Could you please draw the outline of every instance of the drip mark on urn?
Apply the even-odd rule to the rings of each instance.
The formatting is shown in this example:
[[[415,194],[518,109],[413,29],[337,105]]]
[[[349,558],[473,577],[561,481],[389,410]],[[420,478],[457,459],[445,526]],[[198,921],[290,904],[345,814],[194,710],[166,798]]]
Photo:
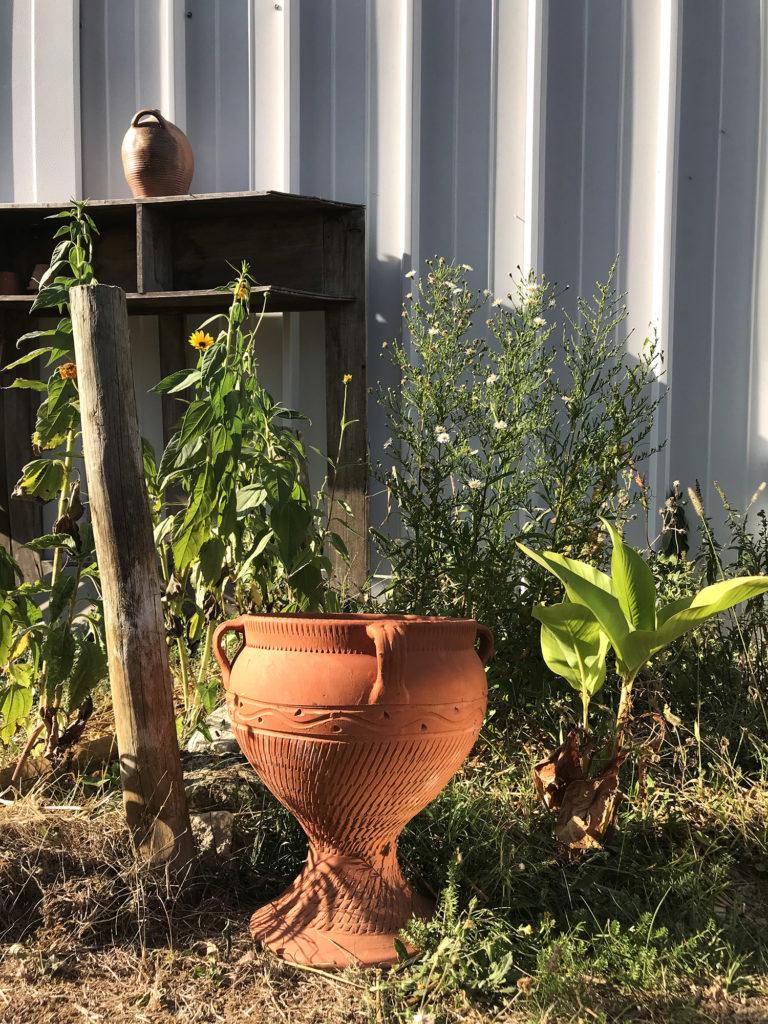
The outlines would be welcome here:
[[[298,708],[294,713],[295,718],[296,717],[300,717],[303,713],[302,709]]]
[[[421,731],[427,731],[427,727],[426,723],[422,723],[421,726]]]

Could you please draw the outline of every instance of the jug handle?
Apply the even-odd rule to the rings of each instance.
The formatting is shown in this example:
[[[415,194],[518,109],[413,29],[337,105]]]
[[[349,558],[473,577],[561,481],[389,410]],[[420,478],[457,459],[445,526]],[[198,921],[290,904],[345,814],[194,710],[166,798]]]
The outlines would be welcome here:
[[[221,668],[224,688],[228,689],[231,670],[235,660],[243,648],[245,639],[244,625],[242,619],[227,620],[218,626],[214,632],[212,640],[212,646],[215,657]],[[226,633],[231,631],[237,632],[241,635],[242,645],[230,663],[227,657],[223,643],[223,639]]]
[[[480,642],[478,654],[484,666],[486,665],[492,654],[494,649],[494,637],[489,628],[479,623],[476,625],[477,631],[477,637],[479,637]]]
[[[145,108],[136,112],[131,122],[131,127],[137,127],[140,119],[146,115],[151,115],[155,117],[161,127],[166,128],[166,122],[160,111],[156,109],[151,109]]]
[[[406,641],[404,624],[396,620],[386,620],[372,623],[366,626],[366,633],[374,642],[377,660],[377,675],[369,695],[369,704],[385,703],[403,703],[408,700],[408,693],[405,684]]]

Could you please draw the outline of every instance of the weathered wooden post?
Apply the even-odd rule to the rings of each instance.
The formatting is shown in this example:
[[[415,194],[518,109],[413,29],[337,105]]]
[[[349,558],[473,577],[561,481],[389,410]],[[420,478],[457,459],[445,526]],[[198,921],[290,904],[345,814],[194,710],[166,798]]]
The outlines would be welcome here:
[[[178,751],[172,695],[172,686],[161,604],[161,590],[143,464],[130,355],[125,293],[118,287],[97,284],[72,287],[70,294],[87,484],[103,595],[107,648],[126,817],[141,853],[152,862],[169,861],[181,866],[190,860],[194,850]]]

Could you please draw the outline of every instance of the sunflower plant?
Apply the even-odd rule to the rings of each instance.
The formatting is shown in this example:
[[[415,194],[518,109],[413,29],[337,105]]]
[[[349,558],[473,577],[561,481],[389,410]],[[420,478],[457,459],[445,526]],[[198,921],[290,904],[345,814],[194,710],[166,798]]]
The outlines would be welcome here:
[[[228,312],[211,318],[190,336],[189,344],[200,353],[196,365],[173,373],[154,387],[157,393],[177,396],[184,409],[159,462],[148,442],[144,444],[145,473],[156,522],[155,533],[165,585],[166,626],[178,652],[186,709],[196,704],[210,711],[216,698],[216,686],[207,684],[213,630],[227,597],[241,611],[301,611],[332,610],[338,599],[325,585],[331,566],[326,549],[329,542],[345,555],[345,548],[320,500],[313,501],[307,482],[305,453],[300,439],[287,423],[305,418],[275,402],[259,381],[253,345],[265,308],[252,331],[246,326],[253,283],[245,263],[235,279],[225,287],[233,297]],[[191,679],[190,649],[201,646],[198,679]]]
[[[42,359],[51,372],[42,379],[15,376],[9,387],[36,391],[41,395],[32,442],[32,458],[24,467],[11,498],[56,504],[57,513],[51,532],[26,543],[25,548],[42,553],[53,551],[50,569],[38,580],[25,580],[16,560],[0,548],[0,742],[7,744],[21,727],[29,734],[16,772],[43,733],[46,756],[56,758],[79,736],[92,709],[90,693],[107,674],[94,545],[91,525],[83,520],[87,505],[75,466],[80,434],[80,407],[68,297],[71,285],[95,282],[93,267],[93,237],[99,233],[83,202],[75,202],[53,217],[63,222],[53,237],[58,240],[30,311],[57,308],[60,318],[54,327],[27,333],[19,339],[18,346],[35,339],[39,344],[4,369],[9,372]]]

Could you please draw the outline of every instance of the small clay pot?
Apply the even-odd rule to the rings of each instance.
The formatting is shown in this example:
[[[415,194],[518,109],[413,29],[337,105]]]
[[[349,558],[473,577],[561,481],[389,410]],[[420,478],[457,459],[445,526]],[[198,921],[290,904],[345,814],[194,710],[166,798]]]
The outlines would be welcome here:
[[[150,197],[188,194],[194,170],[194,157],[189,141],[181,130],[163,117],[158,109],[142,109],[135,114],[122,142],[122,159],[125,176],[134,197]]]
[[[9,295],[21,294],[21,286],[20,277],[18,273],[14,271],[0,271],[0,294]]]
[[[494,649],[491,633],[475,621],[407,616],[329,615],[247,615],[220,625],[213,636],[213,648],[222,669],[229,713],[238,743],[266,785],[299,820],[309,839],[309,855],[303,871],[287,891],[252,915],[251,935],[287,960],[319,966],[391,964],[397,960],[393,941],[413,913],[427,918],[433,909],[429,900],[413,892],[401,874],[396,855],[397,838],[407,822],[440,792],[470,751],[478,735],[486,709],[487,691],[483,665]],[[241,647],[230,661],[222,640],[232,630],[241,636]]]

